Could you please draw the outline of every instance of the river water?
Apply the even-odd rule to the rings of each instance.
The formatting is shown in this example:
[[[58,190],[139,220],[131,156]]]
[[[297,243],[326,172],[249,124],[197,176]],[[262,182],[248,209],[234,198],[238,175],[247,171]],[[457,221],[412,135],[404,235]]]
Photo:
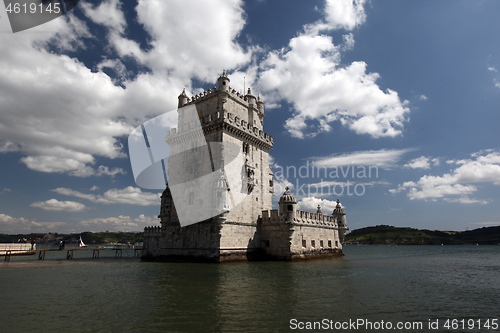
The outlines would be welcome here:
[[[62,252],[48,253],[46,260],[39,261],[36,256],[12,258],[11,262],[0,262],[0,332],[287,332],[291,331],[326,332],[360,332],[387,331],[387,325],[392,325],[392,331],[423,332],[499,332],[500,328],[495,329],[494,323],[500,321],[500,246],[344,246],[345,257],[291,262],[250,262],[215,264],[141,262],[130,254],[120,258],[80,259],[66,260]],[[395,329],[398,322],[409,329]],[[360,326],[352,326],[355,320]]]

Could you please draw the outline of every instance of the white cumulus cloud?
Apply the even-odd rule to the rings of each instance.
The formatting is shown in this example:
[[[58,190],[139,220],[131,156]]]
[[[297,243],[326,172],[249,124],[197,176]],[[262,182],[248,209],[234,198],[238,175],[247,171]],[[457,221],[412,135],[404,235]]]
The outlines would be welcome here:
[[[468,204],[477,203],[485,204],[489,201],[469,197],[479,190],[478,185],[482,183],[488,184],[500,185],[500,153],[493,150],[486,150],[472,154],[470,159],[454,160],[447,161],[448,164],[457,166],[452,171],[441,176],[427,175],[423,176],[417,181],[409,181],[399,185],[396,189],[388,190],[393,194],[401,192],[407,192],[408,197],[413,200],[433,200],[442,199],[446,201]]]
[[[376,82],[380,75],[376,73],[367,73],[365,61],[357,61],[347,65],[341,65],[341,49],[333,43],[332,36],[303,34],[290,40],[288,47],[269,53],[267,58],[261,63],[260,88],[271,102],[277,102],[282,98],[293,105],[293,116],[286,121],[286,127],[291,135],[300,138],[330,131],[332,122],[337,121],[359,134],[367,134],[373,137],[393,137],[401,134],[409,110],[407,101],[401,101],[396,91],[389,89],[383,91]]]
[[[118,0],[104,0],[98,5],[93,6],[88,2],[82,2],[78,5],[85,11],[85,13],[94,23],[102,25],[107,27],[114,31],[121,33],[123,33],[127,25],[124,15],[123,11],[121,9],[121,2]]]
[[[179,0],[164,1],[158,0],[140,0],[136,8],[138,22],[142,24],[151,37],[150,49],[146,51],[141,49],[137,42],[128,38],[115,29],[110,33],[109,41],[117,51],[120,56],[130,56],[140,63],[152,69],[153,73],[166,73],[177,78],[185,85],[190,82],[192,77],[211,82],[215,76],[220,74],[222,69],[234,68],[248,63],[251,58],[252,51],[243,49],[235,40],[245,25],[245,20],[242,1],[236,0],[228,0],[218,1],[215,7],[213,3],[202,0],[193,0],[187,5],[185,1]]]
[[[364,6],[367,0],[326,0],[325,13],[328,26],[331,29],[337,29],[342,28],[347,30],[351,30],[365,22],[366,16]]]
[[[159,204],[159,195],[156,193],[142,192],[140,188],[130,186],[123,189],[110,189],[101,195],[89,194],[67,188],[59,188],[53,189],[54,192],[68,196],[72,196],[88,200],[94,203],[105,204],[125,204],[143,206],[154,206]]]
[[[110,231],[133,232],[142,231],[146,226],[157,225],[158,223],[158,218],[154,216],[146,216],[142,214],[137,217],[133,218],[129,216],[120,215],[116,217],[99,218],[95,218],[83,220],[79,223],[82,229],[93,231],[95,232],[108,230]]]
[[[354,165],[355,166],[374,166],[389,169],[395,166],[405,153],[413,150],[411,149],[384,149],[380,150],[359,151],[345,154],[323,157],[318,157],[312,158],[313,160],[312,165],[316,167],[324,167],[331,168]]]
[[[415,169],[430,169],[432,165],[433,166],[437,166],[441,163],[440,162],[439,158],[434,158],[423,156],[421,156],[421,157],[413,159],[403,166],[405,167]]]
[[[188,5],[183,1],[139,1],[136,9],[138,22],[144,26],[149,36],[148,50],[143,50],[136,41],[128,39],[125,35],[128,25],[119,0],[105,0],[98,5],[82,4],[83,13],[94,23],[107,29],[108,47],[101,50],[103,61],[92,69],[76,58],[69,57],[63,53],[94,47],[96,42],[84,20],[79,20],[71,12],[66,20],[57,19],[24,33],[0,35],[0,153],[16,151],[24,155],[21,160],[28,168],[38,171],[64,173],[81,177],[124,174],[124,170],[97,164],[97,158],[122,158],[127,157],[119,139],[127,135],[139,124],[150,117],[175,109],[177,97],[183,87],[189,88],[193,77],[212,80],[225,68],[232,68],[247,63],[250,59],[253,50],[244,50],[235,40],[245,24],[242,1],[222,1],[216,6],[205,1],[193,1]],[[123,62],[124,58],[132,58],[147,70],[137,73],[132,77]],[[117,75],[113,79],[102,71],[111,67]],[[177,118],[173,111],[170,125],[175,126]]]
[[[367,72],[367,64],[360,60],[347,65],[341,63],[341,53],[354,46],[354,35],[350,31],[366,22],[365,0],[325,1],[322,20],[310,24],[283,49],[270,51],[262,62],[257,57],[265,53],[259,45],[242,46],[238,41],[246,22],[243,0],[220,0],[216,6],[204,0],[181,1],[139,0],[135,10],[137,23],[144,28],[147,38],[140,43],[126,32],[130,25],[119,0],[104,0],[97,5],[82,3],[83,14],[94,24],[106,29],[107,46],[100,50],[101,62],[91,66],[63,53],[99,46],[87,25],[88,21],[77,19],[73,14],[32,29],[27,33],[0,35],[0,153],[17,151],[22,154],[21,162],[35,171],[64,173],[81,177],[125,174],[124,169],[108,167],[97,161],[101,158],[126,158],[121,139],[146,119],[175,109],[178,94],[186,87],[187,92],[193,90],[192,79],[210,83],[225,69],[236,71],[235,80],[245,76],[267,99],[268,106],[288,102],[294,107],[285,127],[296,137],[314,136],[318,132],[329,131],[335,121],[357,133],[377,137],[392,137],[401,134],[409,109],[406,101],[402,101],[395,90],[380,88],[376,82],[380,74]],[[323,33],[333,29],[348,30],[336,45],[331,37]],[[175,112],[171,112],[170,126],[175,127],[177,119]],[[131,62],[143,69],[128,69],[125,64]],[[115,74],[112,78],[105,71],[111,68]]]
[[[51,199],[46,201],[40,202],[35,202],[30,205],[32,207],[38,208],[49,211],[59,211],[80,212],[84,211],[88,208],[83,204],[77,202],[71,201],[59,201],[55,199]]]
[[[2,233],[11,234],[20,233],[43,232],[48,232],[52,231],[61,232],[61,228],[64,228],[68,224],[65,222],[40,222],[22,217],[14,217],[4,214],[0,214],[0,228],[2,231]]]
[[[321,210],[324,215],[331,215],[337,204],[336,201],[332,201],[330,200],[317,198],[313,196],[309,196],[311,197],[306,197],[300,200],[297,204],[297,209],[310,212],[316,213],[318,207],[319,205]]]
[[[33,170],[45,172],[65,172],[80,176],[83,169],[86,176],[100,173],[94,169],[95,155],[110,158],[124,157],[123,148],[115,138],[129,133],[132,127],[118,118],[121,108],[119,104],[123,97],[123,89],[114,85],[108,76],[101,72],[93,72],[78,60],[65,55],[47,51],[47,42],[57,45],[64,39],[62,48],[75,47],[83,47],[78,39],[84,39],[88,34],[84,23],[73,18],[69,20],[54,20],[44,25],[40,32],[32,31],[25,34],[1,34],[0,39],[0,99],[2,103],[0,110],[0,141],[4,142],[2,151],[19,151],[27,155],[20,161]],[[50,33],[51,29],[65,33]]]

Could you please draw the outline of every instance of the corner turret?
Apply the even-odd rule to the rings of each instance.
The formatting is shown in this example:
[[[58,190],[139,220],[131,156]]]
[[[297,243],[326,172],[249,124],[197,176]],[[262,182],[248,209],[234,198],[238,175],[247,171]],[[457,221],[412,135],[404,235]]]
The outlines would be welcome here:
[[[297,204],[296,200],[289,190],[289,187],[287,186],[284,193],[283,194],[280,198],[279,203],[279,209],[280,217],[282,217],[283,218],[285,222],[291,222],[293,221],[295,217],[296,205]]]
[[[258,117],[257,100],[255,96],[252,93],[250,88],[248,88],[248,92],[247,93],[244,97],[245,100],[248,104],[248,119],[249,125],[250,123],[252,127],[258,127],[259,129],[263,129],[262,128],[261,124],[263,123],[257,121]]]
[[[346,215],[344,209],[341,205],[339,199],[337,199],[337,204],[332,214],[337,220],[339,235],[340,242],[343,243],[345,238],[346,231],[348,230],[346,220]]]
[[[248,91],[246,95],[245,94],[245,99],[246,99],[250,107],[257,107],[256,103],[257,101],[256,97],[252,94],[251,89],[252,88],[248,88]]]
[[[222,74],[218,79],[218,90],[221,91],[228,91],[229,89],[229,85],[230,79],[226,76],[226,72],[224,69]]]
[[[178,108],[180,108],[187,104],[189,100],[189,99],[185,92],[185,90],[184,88],[182,92],[178,97]]]
[[[261,120],[264,116],[264,103],[261,99],[259,94],[257,98],[257,110],[258,108],[259,115],[261,118]]]

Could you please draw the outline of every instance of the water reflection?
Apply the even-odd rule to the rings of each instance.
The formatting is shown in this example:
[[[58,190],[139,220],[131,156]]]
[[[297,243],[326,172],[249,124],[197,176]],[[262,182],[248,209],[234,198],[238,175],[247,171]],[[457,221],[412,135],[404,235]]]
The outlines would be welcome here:
[[[274,332],[288,327],[290,318],[316,318],[326,313],[333,314],[342,307],[347,286],[341,278],[346,277],[348,268],[339,257],[324,260],[305,262],[293,262],[233,263],[221,265],[187,264],[153,264],[147,269],[156,270],[155,274],[150,274],[146,284],[150,286],[144,294],[143,302],[153,305],[149,316],[156,326],[170,332],[184,331],[201,332]]]
[[[21,332],[52,329],[56,331],[81,332],[280,332],[289,330],[290,319],[295,318],[302,321],[319,321],[326,318],[336,321],[364,318],[376,321],[427,321],[431,319],[466,318],[481,319],[496,318],[500,293],[500,247],[422,246],[418,247],[347,247],[345,257],[293,262],[269,262],[205,264],[150,263],[122,260],[54,260],[23,262],[17,260],[0,266],[0,281],[1,290],[0,319],[2,332]]]

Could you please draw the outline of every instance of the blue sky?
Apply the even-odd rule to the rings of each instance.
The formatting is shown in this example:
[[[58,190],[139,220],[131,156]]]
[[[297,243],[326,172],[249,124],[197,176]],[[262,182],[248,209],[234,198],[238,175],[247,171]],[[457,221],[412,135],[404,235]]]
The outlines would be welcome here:
[[[289,184],[303,210],[314,211],[319,203],[324,213],[331,213],[336,199],[340,198],[347,212],[350,229],[380,224],[444,230],[463,230],[500,224],[498,213],[500,177],[500,102],[500,26],[498,1],[442,1],[366,0],[290,1],[277,0],[245,1],[150,1],[81,1],[68,15],[23,32],[9,34],[3,6],[0,11],[0,161],[3,172],[0,181],[0,233],[40,232],[141,231],[145,225],[158,225],[159,190],[140,189],[135,183],[128,156],[127,135],[143,122],[174,109],[183,87],[190,96],[212,87],[225,68],[235,89],[242,91],[244,84],[266,102],[265,131],[274,136],[275,146],[271,153],[277,193]],[[175,112],[171,112],[171,127],[175,127]],[[313,175],[313,171],[326,170],[327,174]]]

